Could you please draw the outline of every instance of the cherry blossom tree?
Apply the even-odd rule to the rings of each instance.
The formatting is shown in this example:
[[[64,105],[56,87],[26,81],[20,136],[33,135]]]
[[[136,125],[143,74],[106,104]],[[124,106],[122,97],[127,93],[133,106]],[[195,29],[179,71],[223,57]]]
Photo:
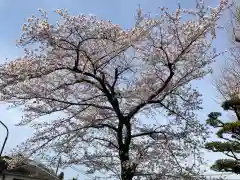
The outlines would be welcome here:
[[[240,53],[238,45],[229,49],[230,55],[229,57],[228,55],[228,60],[226,64],[222,69],[220,72],[220,74],[217,78],[215,82],[215,86],[217,90],[225,101],[230,100],[239,100],[240,96],[240,88],[239,84],[240,72],[240,62],[239,57],[240,59]]]
[[[61,165],[66,167],[76,164],[82,164],[88,169],[90,173],[101,172],[113,179],[129,180],[134,179],[183,179],[190,176],[199,178],[197,168],[201,160],[200,149],[204,136],[207,132],[204,126],[200,124],[196,116],[196,111],[200,109],[201,101],[199,92],[190,86],[190,82],[202,78],[211,71],[210,65],[217,55],[210,52],[212,42],[216,36],[215,29],[221,13],[227,6],[227,1],[222,0],[219,5],[200,17],[197,10],[186,10],[179,8],[172,14],[165,8],[161,8],[159,16],[153,18],[144,14],[140,8],[138,11],[135,25],[131,29],[125,30],[109,21],[99,20],[93,15],[86,16],[84,15],[70,16],[66,10],[56,10],[61,19],[55,24],[50,24],[46,13],[42,11],[39,17],[31,16],[23,27],[23,33],[17,45],[25,47],[24,56],[5,63],[0,66],[0,84],[1,100],[12,104],[12,106],[22,108],[24,115],[19,125],[23,126],[28,125],[34,128],[34,135],[18,147],[18,151],[31,156],[41,156],[53,164],[56,162],[56,157],[62,156]],[[187,164],[187,158],[192,156],[195,163]],[[185,13],[188,18],[187,22],[182,20]]]

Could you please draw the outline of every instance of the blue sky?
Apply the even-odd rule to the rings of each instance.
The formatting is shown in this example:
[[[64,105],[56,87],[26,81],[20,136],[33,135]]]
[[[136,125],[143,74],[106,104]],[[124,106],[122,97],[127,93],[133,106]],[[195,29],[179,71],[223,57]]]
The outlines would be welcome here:
[[[71,14],[94,14],[101,18],[110,20],[114,23],[119,24],[124,28],[128,28],[131,27],[134,21],[134,16],[139,3],[145,12],[151,12],[156,15],[157,11],[157,8],[163,5],[172,9],[177,8],[177,0],[129,0],[131,1],[123,0],[116,1],[110,0],[100,0],[96,1],[90,0],[85,1],[81,0],[44,0],[40,1],[26,0],[0,0],[0,63],[3,63],[6,58],[11,59],[21,55],[21,49],[17,49],[14,42],[19,38],[21,31],[22,24],[24,23],[26,18],[33,14],[38,13],[36,9],[41,8],[48,12],[50,19],[55,20],[56,16],[53,11],[59,8],[67,8]],[[6,123],[10,130],[10,136],[5,149],[6,152],[15,146],[21,141],[29,136],[31,131],[28,127],[15,127],[14,124],[21,118],[22,114],[20,110],[7,110],[5,104],[0,104],[0,120]],[[207,77],[202,81],[197,82],[193,84],[200,90],[203,95],[204,101],[203,100],[204,110],[199,113],[201,121],[205,120],[207,114],[211,111],[217,111],[221,110],[219,106],[216,92],[212,85],[212,78],[217,75],[220,66],[224,61],[224,57],[218,59],[217,63],[214,64],[215,73],[212,75]],[[228,46],[228,42],[226,32],[222,31],[218,33],[219,37],[214,44],[218,51],[223,51]],[[194,6],[195,0],[181,0],[182,7],[187,7]],[[76,171],[68,170],[65,173],[67,179],[78,174]],[[212,161],[217,155],[208,155],[205,156]],[[218,0],[209,0],[213,6],[217,4]],[[4,137],[4,131],[0,128],[0,137]],[[0,138],[0,143],[2,142],[4,138]]]

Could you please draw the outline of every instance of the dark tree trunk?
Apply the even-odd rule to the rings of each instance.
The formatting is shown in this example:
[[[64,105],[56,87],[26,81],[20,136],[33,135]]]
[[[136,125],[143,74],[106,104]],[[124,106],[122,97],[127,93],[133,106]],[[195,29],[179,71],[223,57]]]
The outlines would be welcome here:
[[[121,180],[132,180],[134,176],[134,173],[130,170],[132,169],[122,168],[121,173]]]
[[[131,139],[131,126],[130,121],[129,121],[125,119],[121,121],[120,120],[118,127],[118,137],[119,151],[119,155],[121,163],[121,179],[124,180],[132,180],[134,176],[134,169],[129,161],[129,154]],[[123,139],[123,130],[124,126],[126,129],[126,131],[124,137]]]
[[[123,147],[123,150],[122,148],[120,156],[121,164],[121,179],[124,180],[132,180],[132,179],[134,175],[133,170],[132,172],[132,168],[129,162],[129,147]]]

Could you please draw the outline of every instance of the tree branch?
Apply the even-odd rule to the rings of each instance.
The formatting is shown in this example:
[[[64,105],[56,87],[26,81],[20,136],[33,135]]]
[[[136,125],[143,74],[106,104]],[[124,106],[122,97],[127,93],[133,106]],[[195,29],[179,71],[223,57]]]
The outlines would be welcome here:
[[[25,100],[28,99],[36,99],[34,98],[39,99],[48,100],[53,102],[57,102],[59,103],[71,105],[76,106],[90,106],[100,109],[107,109],[113,111],[114,109],[108,106],[99,105],[92,103],[75,102],[71,102],[57,99],[48,97],[44,97],[36,95],[35,97],[26,98],[24,97],[17,97],[17,98]]]
[[[145,132],[132,135],[131,138],[134,138],[144,136],[151,136],[153,134],[157,134],[162,133],[163,134],[166,132],[160,131],[151,131],[149,132]]]
[[[146,105],[152,102],[150,101],[152,100],[157,96],[166,88],[168,84],[171,80],[174,75],[173,67],[172,67],[173,65],[172,64],[168,64],[168,65],[170,72],[170,73],[167,79],[162,86],[163,87],[161,87],[154,93],[149,96],[148,100],[142,103],[141,103],[138,105],[132,110],[131,110],[127,116],[127,119],[131,119],[138,111]]]
[[[112,141],[109,140],[104,138],[100,138],[100,137],[93,137],[93,140],[100,140],[101,141],[107,142],[109,145],[111,145],[117,149],[119,149],[119,147],[113,143]],[[105,147],[109,147],[104,145]],[[102,145],[103,145],[103,144]]]

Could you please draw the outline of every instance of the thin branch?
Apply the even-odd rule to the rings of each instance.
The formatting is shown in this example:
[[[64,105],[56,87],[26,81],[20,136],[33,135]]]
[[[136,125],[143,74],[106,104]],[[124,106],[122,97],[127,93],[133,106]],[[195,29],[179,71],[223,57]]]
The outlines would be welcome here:
[[[164,134],[166,132],[160,131],[152,131],[148,132],[145,132],[132,135],[131,134],[131,138],[133,138],[145,136],[150,136],[154,134],[159,134],[160,133]]]
[[[104,138],[100,138],[100,137],[93,137],[93,140],[100,140],[101,141],[107,142],[109,145],[111,145],[117,149],[119,149],[119,147],[113,143],[113,142],[107,139]],[[106,147],[108,147],[108,145]],[[103,144],[102,145],[103,145]],[[104,145],[105,146],[105,145]]]
[[[100,109],[107,109],[113,111],[113,108],[112,108],[108,106],[98,105],[93,103],[89,103],[75,102],[71,102],[57,99],[49,97],[45,97],[36,95],[35,97],[34,96],[29,98],[23,97],[17,97],[17,98],[25,100],[30,99],[35,99],[35,98],[37,99],[49,100],[49,101],[61,103],[75,106],[90,106]]]
[[[49,138],[46,142],[41,145],[36,149],[34,150],[33,154],[40,149],[41,149],[51,142],[51,141],[56,140],[54,139],[61,137],[59,136],[64,136],[64,135],[73,133],[84,129],[93,128],[99,129],[100,128],[104,128],[106,127],[111,129],[115,131],[117,131],[117,130],[114,126],[107,124],[94,124],[90,125],[86,125],[86,126],[75,129],[61,133],[54,136],[50,137]]]
[[[131,119],[138,111],[146,105],[150,103],[152,99],[153,100],[156,97],[166,88],[168,84],[171,80],[174,75],[173,69],[172,68],[172,64],[167,65],[169,66],[170,73],[167,79],[161,87],[154,93],[149,96],[148,100],[142,103],[141,103],[138,105],[132,110],[131,110],[127,116],[127,119]]]

